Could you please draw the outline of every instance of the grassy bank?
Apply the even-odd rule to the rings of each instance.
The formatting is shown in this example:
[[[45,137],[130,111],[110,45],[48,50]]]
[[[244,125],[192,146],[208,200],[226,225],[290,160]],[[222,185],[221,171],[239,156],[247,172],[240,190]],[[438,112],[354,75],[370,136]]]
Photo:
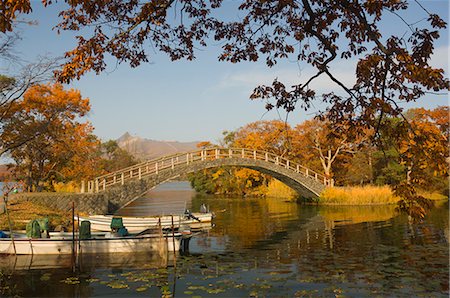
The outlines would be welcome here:
[[[8,209],[11,220],[12,228],[14,230],[23,230],[26,228],[26,224],[31,220],[34,219],[47,217],[49,219],[50,231],[54,228],[59,225],[63,225],[65,228],[70,229],[72,225],[71,224],[71,212],[64,212],[57,210],[52,210],[46,207],[41,206],[30,202],[19,202],[21,203],[8,204]],[[0,214],[0,230],[9,230],[9,227],[6,213]]]
[[[401,199],[394,195],[392,189],[388,186],[363,186],[361,187],[342,187],[326,188],[322,193],[317,203],[324,205],[370,205],[391,204],[395,204]],[[438,193],[420,192],[419,190],[419,194],[434,201],[438,201],[448,199],[447,197]]]

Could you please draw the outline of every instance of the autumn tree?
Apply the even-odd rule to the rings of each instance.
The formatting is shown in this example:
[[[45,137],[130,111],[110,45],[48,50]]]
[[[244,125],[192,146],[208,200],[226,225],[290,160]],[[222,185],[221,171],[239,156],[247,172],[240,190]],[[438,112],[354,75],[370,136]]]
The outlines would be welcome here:
[[[439,176],[448,178],[448,170],[450,161],[449,156],[449,133],[450,129],[449,112],[449,106],[439,107],[433,110],[427,110],[423,108],[412,109],[407,112],[408,122],[408,127],[404,128],[404,137],[399,139],[399,150],[401,161],[407,169],[407,183],[413,182],[421,186],[425,186],[429,184],[431,177]]]
[[[372,127],[377,137],[386,114],[397,118],[403,112],[402,103],[416,101],[428,92],[449,91],[449,80],[444,74],[444,69],[431,66],[430,61],[436,42],[447,25],[439,16],[428,9],[418,1],[397,0],[371,1],[284,0],[275,1],[250,0],[233,2],[226,8],[223,0],[182,0],[134,1],[66,0],[67,7],[59,13],[61,20],[56,26],[58,31],[77,31],[77,46],[65,54],[66,63],[56,74],[60,82],[69,82],[91,71],[99,73],[105,70],[108,56],[114,56],[119,63],[126,62],[135,67],[149,60],[149,49],[156,49],[168,54],[172,60],[185,59],[194,60],[197,49],[212,43],[220,42],[222,49],[217,59],[234,63],[264,59],[269,68],[283,59],[297,60],[301,66],[309,66],[313,74],[290,87],[276,78],[270,86],[259,86],[254,89],[251,99],[265,99],[267,109],[280,108],[289,113],[298,108],[308,109],[316,97],[329,105],[325,112],[330,121],[337,123],[345,121],[354,127]],[[12,31],[14,22],[20,14],[31,13],[30,0],[3,3],[3,12],[0,18],[0,31],[5,32]],[[348,85],[333,70],[332,63],[339,59],[356,60],[356,83]],[[383,23],[386,14],[396,16],[398,21],[405,29],[391,35]],[[333,91],[320,94],[311,87],[313,82],[325,77],[334,87]],[[404,17],[413,4],[419,9],[426,21],[408,23]],[[43,0],[44,6],[51,6],[53,1]]]
[[[353,155],[361,144],[370,137],[370,132],[366,131],[358,134],[351,133],[351,128],[344,123],[334,124],[328,120],[312,119],[303,122],[295,127],[295,139],[294,144],[298,145],[294,149],[296,153],[303,157],[302,159],[317,159],[320,163],[324,175],[329,178],[333,177],[332,169],[334,164],[339,157],[346,154]],[[304,157],[305,153],[309,155],[307,158]]]
[[[9,33],[0,35],[0,59],[3,65],[0,71],[0,133],[3,129],[3,124],[7,118],[11,117],[11,106],[15,101],[20,99],[23,95],[31,86],[49,81],[52,77],[52,72],[58,64],[58,59],[46,57],[37,57],[34,62],[26,62],[18,55],[16,50],[17,44],[20,40],[19,34],[15,33]],[[21,142],[16,142],[7,144],[0,140],[0,156],[12,150],[21,146],[32,139],[33,135],[27,135],[31,139],[23,138]]]
[[[348,95],[340,96],[336,93],[326,94],[324,100],[332,103],[333,117],[348,117],[348,113],[360,108],[360,113],[354,115],[369,121],[374,112],[397,113],[402,110],[392,102],[395,98],[404,101],[416,100],[427,90],[438,91],[449,87],[448,79],[444,78],[444,70],[431,67],[428,62],[434,49],[434,42],[440,37],[439,30],[446,29],[446,24],[438,15],[431,12],[420,4],[397,0],[356,2],[347,0],[331,2],[323,0],[279,1],[237,1],[228,8],[239,12],[239,18],[227,20],[221,18],[224,9],[222,0],[177,1],[167,0],[138,2],[66,0],[67,7],[59,13],[61,20],[55,27],[60,31],[79,31],[77,48],[66,53],[67,63],[58,74],[62,82],[77,78],[89,71],[101,72],[105,69],[107,54],[113,56],[120,62],[127,62],[134,67],[149,61],[149,54],[145,46],[148,41],[157,49],[168,54],[172,60],[184,59],[195,60],[195,50],[208,44],[212,39],[223,42],[219,59],[232,62],[253,61],[265,57],[267,66],[271,67],[280,60],[293,57],[310,65],[317,70],[314,75],[289,90],[276,79],[271,87],[255,89],[254,97],[274,97],[276,106],[292,111],[299,100],[302,106],[308,106],[315,93],[310,87],[310,83],[321,76],[326,76]],[[0,22],[0,32],[13,32],[15,19],[21,14],[31,13],[32,8],[29,0],[5,4]],[[337,59],[352,59],[359,59],[356,70],[357,82],[354,86],[345,86],[331,70],[330,64]],[[384,14],[394,14],[408,31],[400,36],[388,36],[382,25]],[[407,23],[401,15],[407,13],[410,5],[418,5],[428,22]],[[51,6],[53,1],[43,0],[44,6]]]
[[[266,151],[281,156],[287,156],[290,150],[291,134],[291,127],[286,122],[278,120],[273,120],[271,121],[258,121],[250,123],[238,129],[235,133],[233,146],[239,148],[253,148],[251,149]]]
[[[28,191],[39,191],[45,188],[51,187],[53,181],[61,181],[76,180],[95,175],[92,171],[97,160],[95,152],[98,141],[96,137],[92,135],[93,127],[87,122],[78,121],[90,111],[89,99],[81,97],[80,91],[74,90],[64,90],[60,84],[53,85],[37,85],[30,88],[24,95],[22,99],[14,101],[11,105],[8,119],[4,120],[1,136],[2,141],[8,146],[15,149],[9,153],[16,164],[14,168],[17,177],[25,180]],[[23,143],[17,147],[15,143]],[[23,144],[24,139],[29,140]]]

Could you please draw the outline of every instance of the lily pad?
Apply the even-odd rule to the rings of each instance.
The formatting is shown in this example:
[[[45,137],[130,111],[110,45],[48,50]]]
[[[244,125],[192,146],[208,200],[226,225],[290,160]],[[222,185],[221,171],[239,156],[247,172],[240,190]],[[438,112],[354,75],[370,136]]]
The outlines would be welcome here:
[[[63,280],[60,281],[67,284],[73,284],[71,285],[79,284],[80,282],[77,277],[69,277]]]
[[[148,287],[144,286],[136,288],[137,293],[138,292],[142,292],[148,290]]]
[[[122,281],[114,280],[107,284],[107,286],[108,286],[114,289],[125,289],[130,287]]]

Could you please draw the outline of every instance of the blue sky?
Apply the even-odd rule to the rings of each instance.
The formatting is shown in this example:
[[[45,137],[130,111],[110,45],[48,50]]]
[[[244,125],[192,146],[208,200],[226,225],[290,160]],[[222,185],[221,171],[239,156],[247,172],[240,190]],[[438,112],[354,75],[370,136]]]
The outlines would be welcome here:
[[[164,53],[152,52],[151,63],[133,69],[124,63],[116,67],[115,63],[110,63],[108,69],[100,75],[89,74],[70,86],[79,89],[84,97],[90,98],[92,109],[87,119],[95,126],[95,134],[104,140],[117,138],[127,131],[134,135],[157,140],[199,141],[208,140],[217,143],[223,130],[234,130],[252,121],[279,119],[275,110],[266,114],[263,101],[250,101],[249,96],[255,86],[259,84],[269,84],[277,77],[292,83],[297,82],[312,73],[312,69],[300,67],[295,61],[286,60],[273,68],[267,68],[263,62],[234,64],[216,61],[221,45],[214,44],[198,53],[194,62],[183,61],[171,62]],[[26,59],[31,60],[38,55],[46,54],[58,56],[74,47],[75,41],[71,32],[64,32],[60,35],[50,29],[57,24],[57,5],[45,8],[36,0],[33,4],[33,14],[24,17],[38,22],[37,26],[21,26],[23,40],[18,44],[17,51]],[[448,29],[443,33],[443,37],[437,44],[436,52],[432,64],[448,70]],[[355,61],[336,61],[333,65],[333,69],[340,78],[347,82],[353,82]],[[448,1],[421,1],[421,3],[432,12],[436,12],[448,22],[449,16]],[[308,112],[298,109],[290,117],[290,123],[294,125],[312,117],[316,112],[324,107],[321,103],[314,103],[314,107]],[[428,96],[412,106],[423,106],[431,108],[441,105],[448,105],[448,96]],[[384,24],[389,31],[405,32],[408,28],[391,15],[387,17]],[[417,21],[425,16],[411,0],[411,10],[404,16],[409,21]],[[314,84],[319,91],[330,91],[336,89],[328,80],[322,78]]]

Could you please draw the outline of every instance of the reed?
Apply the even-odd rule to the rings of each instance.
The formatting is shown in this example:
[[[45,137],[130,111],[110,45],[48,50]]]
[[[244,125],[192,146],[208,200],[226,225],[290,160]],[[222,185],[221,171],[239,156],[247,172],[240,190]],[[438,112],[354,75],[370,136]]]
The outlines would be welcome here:
[[[394,195],[392,190],[388,185],[380,186],[366,185],[368,186],[344,187],[327,188],[322,192],[318,203],[325,205],[368,205],[391,204],[395,204],[401,199]],[[429,192],[421,190],[418,190],[418,194],[433,201],[437,201],[448,200],[448,197],[442,194],[435,192]]]
[[[392,189],[388,186],[375,186],[367,185],[369,186],[353,187],[340,187],[326,188],[322,193],[319,200],[319,204],[330,205],[368,205],[391,204],[395,204],[401,199],[393,195]]]

